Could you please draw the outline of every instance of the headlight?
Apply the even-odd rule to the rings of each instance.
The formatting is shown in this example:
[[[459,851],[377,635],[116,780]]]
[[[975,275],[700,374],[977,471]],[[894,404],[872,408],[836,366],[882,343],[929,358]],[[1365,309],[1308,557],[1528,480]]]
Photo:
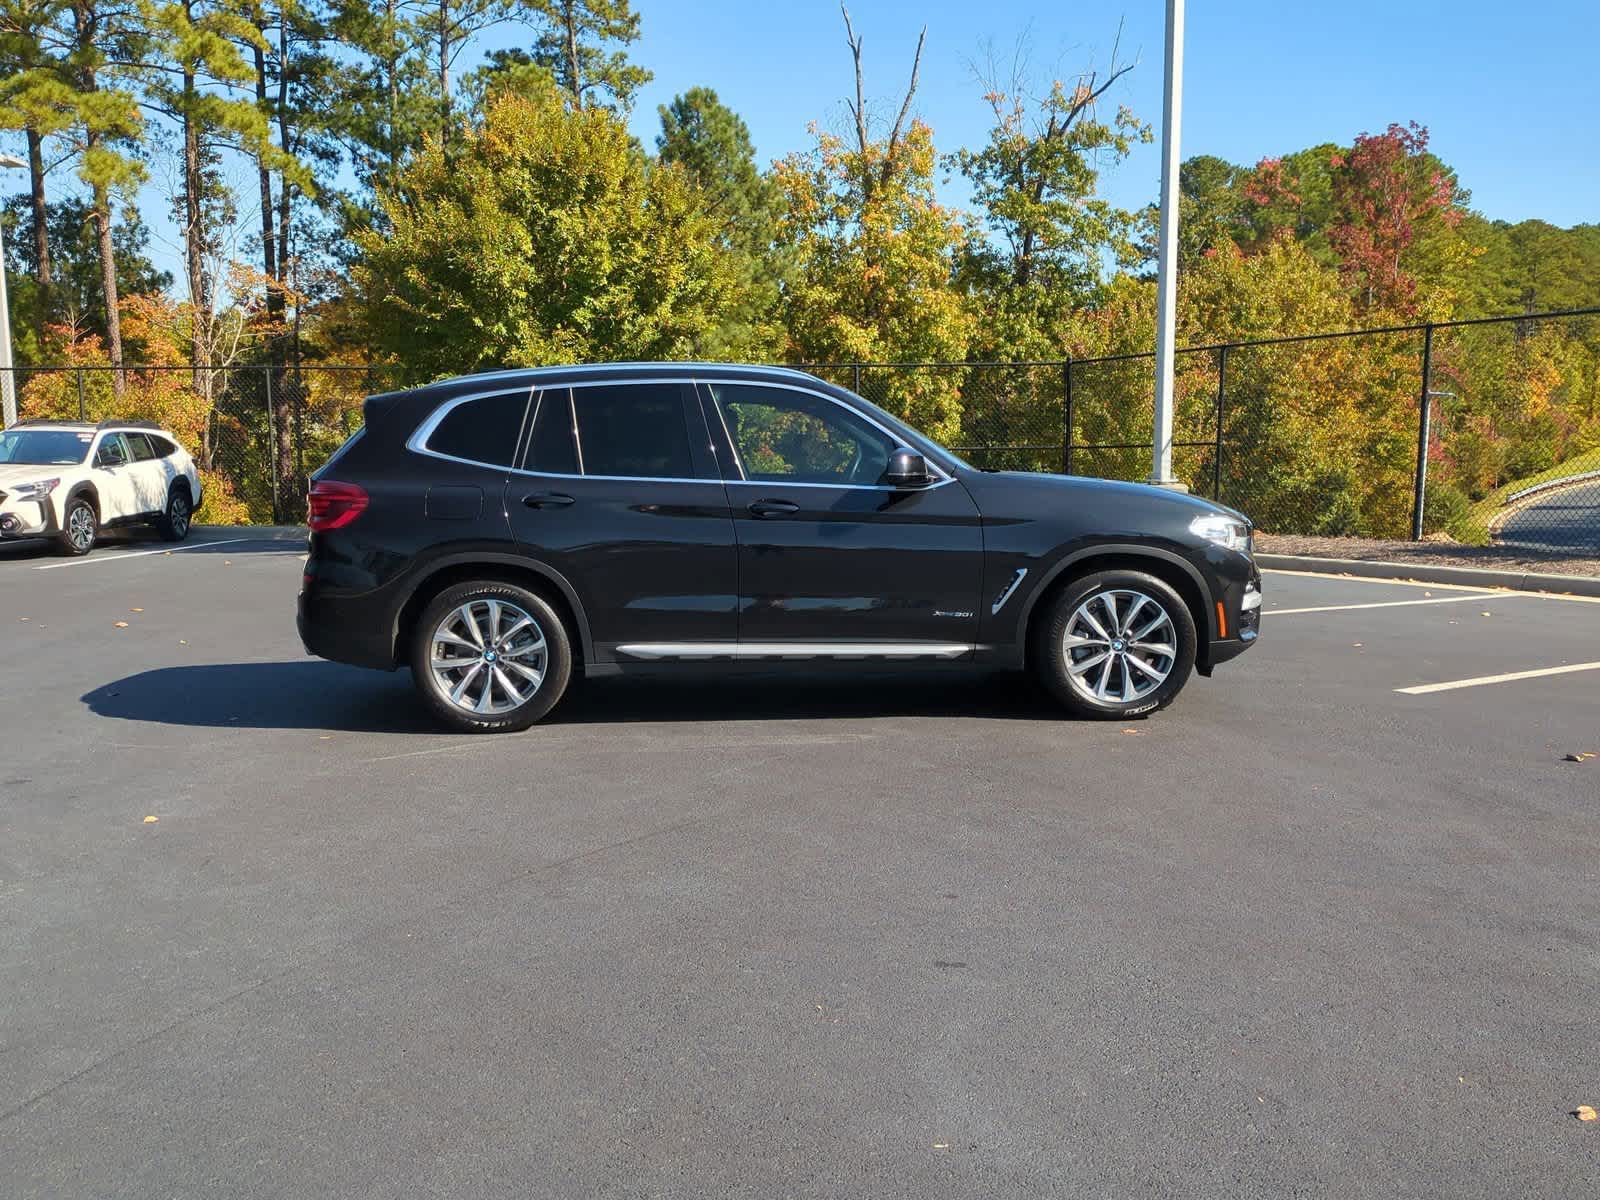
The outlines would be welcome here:
[[[11,494],[18,499],[28,499],[35,500],[42,499],[50,494],[60,483],[59,477],[35,481],[17,486],[11,490]]]
[[[1240,553],[1249,554],[1251,547],[1251,531],[1249,525],[1224,514],[1216,513],[1196,517],[1189,526],[1191,532],[1200,537]]]

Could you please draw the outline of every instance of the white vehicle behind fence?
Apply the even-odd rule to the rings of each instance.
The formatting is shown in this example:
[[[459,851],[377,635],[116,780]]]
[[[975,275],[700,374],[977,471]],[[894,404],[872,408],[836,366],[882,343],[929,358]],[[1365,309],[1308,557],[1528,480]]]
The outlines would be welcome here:
[[[79,422],[25,421],[0,433],[0,540],[52,538],[63,553],[82,556],[93,548],[102,529],[133,525],[151,525],[165,541],[185,539],[202,500],[201,485],[194,461],[171,434],[152,423],[132,421]]]

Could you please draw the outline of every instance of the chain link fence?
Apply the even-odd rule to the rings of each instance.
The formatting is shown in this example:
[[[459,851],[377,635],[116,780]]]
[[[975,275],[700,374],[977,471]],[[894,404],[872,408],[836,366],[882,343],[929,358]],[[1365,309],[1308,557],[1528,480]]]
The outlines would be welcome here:
[[[1600,554],[1600,310],[1591,310],[1301,336],[1186,348],[1176,354],[1173,472],[1193,493],[1239,508],[1269,534],[1437,541],[1583,556]],[[806,369],[917,422],[919,406],[949,422],[954,410],[959,433],[943,440],[979,468],[1059,471],[1133,481],[1150,477],[1154,402],[1153,353],[1042,363],[809,365]]]
[[[1266,533],[1399,540],[1434,539],[1580,556],[1600,554],[1600,310],[1292,337],[1187,348],[1177,354],[1173,471],[1193,492],[1241,509]],[[359,424],[362,397],[400,384],[399,372],[379,367],[307,364],[296,366],[126,367],[120,398],[111,369],[102,365],[16,369],[14,380],[22,418],[149,419],[167,426],[191,449],[207,478],[204,521],[286,523],[303,519],[306,479]],[[811,364],[804,368],[904,416],[981,468],[1070,473],[1130,480],[1149,477],[1153,428],[1153,355],[1145,353],[1034,363]]]

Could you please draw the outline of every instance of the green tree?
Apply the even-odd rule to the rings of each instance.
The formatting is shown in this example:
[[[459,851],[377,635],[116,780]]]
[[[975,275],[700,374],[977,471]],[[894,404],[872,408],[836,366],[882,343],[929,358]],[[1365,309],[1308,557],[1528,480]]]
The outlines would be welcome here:
[[[71,122],[73,95],[64,57],[65,47],[57,33],[64,11],[62,0],[0,0],[0,101],[0,129],[21,130],[25,135],[30,184],[31,228],[35,281],[46,297],[52,283],[52,266],[49,251],[44,141],[65,130]],[[40,305],[40,314],[47,312],[48,303]]]
[[[660,162],[680,165],[702,193],[709,213],[720,222],[722,240],[734,257],[739,276],[741,301],[710,348],[713,357],[757,357],[777,350],[776,309],[786,270],[784,259],[775,250],[778,195],[772,180],[759,171],[748,129],[743,120],[720,101],[713,90],[697,86],[658,109],[663,129],[655,141]]]
[[[142,62],[146,37],[145,9],[108,0],[69,0],[70,24],[60,36],[65,51],[66,68],[71,84],[70,117],[61,131],[77,164],[77,176],[91,191],[90,219],[95,231],[100,267],[107,349],[115,393],[120,399],[125,387],[113,214],[113,196],[130,194],[147,176],[138,155],[145,128],[125,64]]]
[[[534,62],[550,71],[575,108],[584,108],[595,102],[596,94],[602,93],[623,110],[630,109],[634,92],[653,77],[651,72],[628,62],[625,49],[609,49],[614,43],[625,47],[639,37],[639,16],[631,11],[629,0],[519,0],[541,29],[531,56]]]
[[[971,232],[959,215],[935,199],[936,154],[930,128],[907,117],[915,91],[922,44],[919,40],[911,81],[895,121],[885,137],[873,137],[866,108],[861,45],[845,13],[846,29],[856,66],[856,98],[850,107],[856,136],[853,143],[814,129],[815,148],[779,162],[774,176],[786,203],[779,234],[793,254],[793,277],[785,291],[783,308],[790,358],[813,363],[864,361],[963,361],[966,357],[976,324],[953,280],[956,262],[970,250]],[[946,371],[897,372],[874,397],[920,428],[947,441],[957,439],[961,428],[960,374]]]
[[[989,285],[1025,289],[1037,286],[1044,295],[1079,303],[1093,296],[1107,258],[1127,268],[1141,257],[1134,237],[1138,219],[1097,195],[1100,170],[1123,160],[1136,143],[1151,141],[1150,128],[1122,106],[1110,120],[1101,119],[1097,108],[1104,95],[1133,67],[1117,64],[1115,49],[1108,72],[1085,71],[1069,84],[1055,79],[1040,97],[1030,97],[1023,62],[1019,62],[1009,81],[987,80],[986,98],[994,118],[985,147],[976,151],[962,149],[949,162],[969,180],[990,238],[974,249],[979,268]]]
[[[46,211],[47,250],[53,269],[48,301],[38,285],[38,249],[32,238],[13,238],[11,230],[31,219],[31,197],[15,196],[7,203],[4,216],[8,226],[5,243],[13,309],[30,319],[15,322],[17,364],[24,366],[46,364],[46,352],[38,330],[51,326],[69,328],[77,336],[105,337],[104,287],[95,232],[87,199],[70,196],[48,203]],[[159,293],[173,285],[172,274],[157,269],[148,255],[150,234],[135,205],[123,206],[113,227],[118,296]]]
[[[678,358],[696,355],[735,299],[734,269],[698,193],[681,167],[649,165],[618,117],[603,109],[570,110],[556,91],[537,98],[507,93],[491,99],[481,126],[465,131],[461,152],[449,159],[432,143],[401,174],[394,190],[380,196],[390,232],[360,231],[354,277],[359,325],[369,343],[415,381],[485,367],[585,360]]]

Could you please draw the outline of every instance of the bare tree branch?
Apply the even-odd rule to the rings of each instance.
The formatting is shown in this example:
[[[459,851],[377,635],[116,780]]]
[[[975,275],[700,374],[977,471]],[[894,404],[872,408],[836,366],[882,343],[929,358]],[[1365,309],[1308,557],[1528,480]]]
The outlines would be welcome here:
[[[918,85],[921,55],[924,47],[927,29],[925,24],[920,33],[916,49],[908,88],[889,138],[889,158],[893,158],[907,116]]]
[[[856,99],[853,105],[847,102],[855,122],[860,153],[865,158],[869,144],[869,140],[864,95],[864,84],[862,58],[862,39],[855,33],[847,7],[841,2],[841,9],[847,32],[847,43],[852,53],[854,65]]]

